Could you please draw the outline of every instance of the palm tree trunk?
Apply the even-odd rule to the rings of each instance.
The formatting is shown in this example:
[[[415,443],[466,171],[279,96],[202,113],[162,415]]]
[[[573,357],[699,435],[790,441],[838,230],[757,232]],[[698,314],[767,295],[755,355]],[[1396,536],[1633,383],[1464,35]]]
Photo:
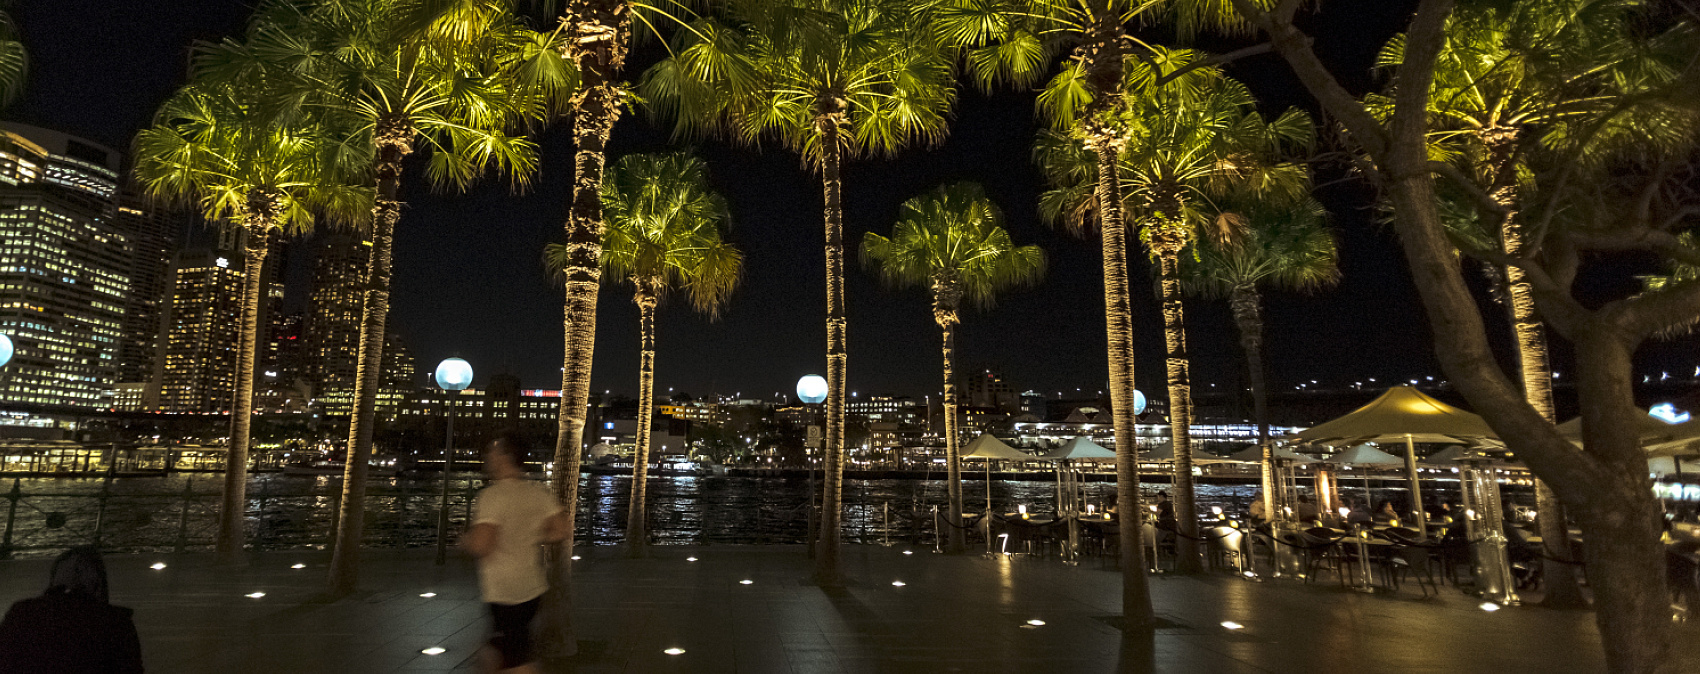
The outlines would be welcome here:
[[[1124,629],[1129,633],[1148,631],[1155,625],[1142,540],[1142,518],[1133,399],[1135,389],[1131,302],[1127,266],[1127,229],[1123,219],[1122,200],[1117,167],[1121,141],[1112,130],[1097,128],[1097,133],[1088,135],[1088,143],[1097,156],[1098,171],[1095,198],[1099,207],[1106,311],[1107,354],[1116,456],[1118,525],[1120,536],[1120,554]]]
[[[1254,419],[1258,427],[1258,442],[1261,449],[1260,469],[1263,492],[1262,499],[1266,515],[1273,519],[1286,504],[1277,502],[1276,493],[1280,486],[1277,482],[1272,444],[1269,439],[1269,428],[1266,375],[1263,353],[1263,320],[1261,312],[1261,297],[1254,286],[1237,286],[1230,293],[1230,307],[1239,332],[1248,367],[1248,380],[1252,395]]]
[[[844,114],[840,109],[821,114],[817,121],[821,151],[823,180],[826,290],[827,372],[828,393],[826,401],[823,447],[823,486],[820,543],[816,560],[815,577],[819,583],[835,585],[841,583],[838,567],[840,552],[844,439],[844,425],[846,409],[847,345],[846,337],[847,321],[844,303],[844,245],[842,227],[840,128]]]
[[[1197,548],[1197,516],[1190,430],[1193,414],[1193,406],[1190,390],[1190,366],[1186,346],[1178,255],[1186,243],[1172,227],[1165,227],[1152,234],[1152,245],[1159,258],[1162,306],[1166,347],[1166,366],[1172,446],[1174,451],[1174,497],[1177,532],[1175,570],[1180,573],[1198,573],[1202,571],[1202,561]]]
[[[627,51],[629,8],[625,0],[568,0],[562,19],[570,39],[564,55],[573,60],[581,76],[579,95],[573,102],[574,173],[570,208],[566,228],[568,255],[564,269],[562,398],[558,412],[557,439],[552,465],[553,491],[565,514],[565,540],[550,549],[550,590],[541,612],[540,647],[547,655],[563,657],[577,654],[577,644],[571,621],[571,558],[576,535],[576,519],[585,427],[588,414],[600,276],[600,254],[603,223],[601,196],[606,144],[621,113],[622,92],[618,82]]]
[[[640,330],[641,334],[639,400],[630,501],[628,509],[626,539],[628,556],[634,558],[644,557],[647,550],[646,494],[647,464],[650,456],[652,424],[654,406],[655,314],[657,304],[656,279],[633,279],[637,289],[633,297],[640,310]]]
[[[951,528],[947,551],[952,554],[963,554],[966,549],[965,533],[962,527],[963,497],[961,478],[960,432],[958,428],[956,390],[954,381],[955,328],[959,321],[958,307],[962,293],[961,285],[948,278],[934,277],[933,288],[935,321],[941,327],[943,375],[942,403],[945,417],[944,427],[947,460],[948,520]]]
[[[221,499],[220,516],[215,548],[217,564],[241,564],[245,535],[246,488],[254,381],[256,370],[256,347],[262,291],[264,286],[263,267],[268,251],[271,216],[269,207],[261,206],[260,212],[248,215],[243,223],[246,231],[240,341],[238,345],[234,390],[231,407],[230,434]]]
[[[1525,394],[1530,404],[1549,422],[1557,423],[1545,330],[1535,308],[1532,288],[1524,269],[1507,265],[1503,269],[1513,334],[1519,357],[1519,370]],[[1564,504],[1545,482],[1537,478],[1535,484],[1538,526],[1546,559],[1542,561],[1544,595],[1542,605],[1554,608],[1578,608],[1587,605],[1571,567],[1571,547]],[[1488,195],[1507,210],[1501,222],[1502,248],[1507,255],[1519,257],[1525,253],[1526,241],[1520,226],[1520,191],[1516,173],[1519,133],[1516,129],[1495,128],[1483,132],[1482,139],[1488,150],[1493,174]]]
[[[358,589],[359,554],[363,533],[366,486],[375,420],[375,407],[382,370],[391,277],[391,261],[394,229],[400,214],[399,191],[403,159],[410,153],[413,131],[403,123],[381,121],[375,134],[378,147],[376,166],[378,196],[373,213],[370,250],[364,296],[353,410],[350,415],[350,427],[341,508],[331,568],[330,584],[333,593],[346,594]]]

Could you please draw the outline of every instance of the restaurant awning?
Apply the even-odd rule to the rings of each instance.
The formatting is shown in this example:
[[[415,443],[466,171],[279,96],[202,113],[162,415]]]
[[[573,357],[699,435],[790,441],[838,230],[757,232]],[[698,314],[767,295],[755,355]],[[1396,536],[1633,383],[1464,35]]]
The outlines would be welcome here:
[[[1371,445],[1366,443],[1348,449],[1325,460],[1324,463],[1361,467],[1395,467],[1405,463],[1400,458],[1377,449]]]
[[[1166,441],[1157,447],[1140,455],[1139,461],[1162,463],[1175,463],[1175,454],[1172,441]],[[1194,448],[1191,453],[1194,465],[1199,465],[1215,463],[1236,463],[1240,460],[1218,455],[1206,453]]]
[[[1038,457],[1024,453],[1009,446],[989,433],[982,433],[963,448],[962,458],[971,459],[1000,460],[1032,460]]]
[[[1294,434],[1290,437],[1308,442],[1330,443],[1334,442],[1409,441],[1424,443],[1467,441],[1483,439],[1497,439],[1497,435],[1480,416],[1443,403],[1411,387],[1400,386],[1391,388],[1373,401],[1343,416]]]
[[[1113,451],[1095,443],[1082,435],[1071,439],[1061,446],[1050,451],[1038,457],[1047,460],[1114,460],[1116,455]]]

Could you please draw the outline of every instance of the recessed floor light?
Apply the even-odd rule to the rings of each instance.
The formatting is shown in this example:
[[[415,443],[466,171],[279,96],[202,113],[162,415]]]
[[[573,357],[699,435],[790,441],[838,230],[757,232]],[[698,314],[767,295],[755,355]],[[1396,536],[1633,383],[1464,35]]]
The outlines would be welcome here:
[[[1224,621],[1220,623],[1223,628],[1230,630],[1238,630],[1243,628],[1243,625],[1233,621]]]
[[[156,570],[162,570],[168,567],[164,562],[156,562],[150,566],[151,569]]]
[[[244,595],[247,597],[254,599],[258,599],[267,596],[265,592],[258,591]]]
[[[433,592],[427,592],[419,595],[420,597],[425,598],[433,598],[438,595]]]
[[[1038,619],[1033,619],[1026,621],[1027,625],[1036,627],[1046,625],[1045,621]]]
[[[571,560],[577,561],[581,559],[580,555],[575,555],[571,557]]]
[[[434,656],[446,652],[446,649],[438,646],[434,646],[422,650],[421,653]]]
[[[682,654],[686,652],[683,648],[673,647],[664,650],[663,653],[670,655],[678,655]]]
[[[904,550],[901,554],[908,555],[912,555],[913,553],[912,551],[908,550]]]
[[[891,583],[893,586],[900,587],[906,586],[906,583],[900,580],[898,580]]]
[[[751,585],[753,584],[753,580],[746,579],[744,580],[738,581],[743,585]]]
[[[698,558],[694,557],[687,557],[686,560],[688,562],[693,562],[698,561]]]
[[[1490,612],[1499,610],[1501,607],[1499,604],[1491,602],[1485,602],[1479,605],[1479,609]]]
[[[306,568],[306,565],[303,563],[298,563],[291,566],[292,569],[297,569],[297,570]]]

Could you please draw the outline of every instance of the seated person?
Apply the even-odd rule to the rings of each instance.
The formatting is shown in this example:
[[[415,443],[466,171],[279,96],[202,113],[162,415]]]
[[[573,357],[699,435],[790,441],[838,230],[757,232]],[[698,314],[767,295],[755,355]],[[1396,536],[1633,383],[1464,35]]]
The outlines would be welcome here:
[[[1297,505],[1294,511],[1296,518],[1301,522],[1312,522],[1317,520],[1319,515],[1319,510],[1317,506],[1308,495],[1299,495]]]
[[[1388,524],[1400,519],[1396,509],[1391,501],[1383,501],[1373,515],[1373,522],[1376,524]]]

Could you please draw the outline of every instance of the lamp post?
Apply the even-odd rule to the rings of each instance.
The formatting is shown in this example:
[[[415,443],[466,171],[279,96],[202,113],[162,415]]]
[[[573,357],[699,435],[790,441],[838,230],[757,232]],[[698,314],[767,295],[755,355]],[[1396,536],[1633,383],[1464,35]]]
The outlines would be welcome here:
[[[812,560],[814,556],[817,534],[817,524],[820,513],[817,507],[817,492],[814,478],[815,474],[808,450],[810,444],[816,444],[824,456],[825,446],[824,422],[822,422],[821,432],[818,441],[812,432],[805,442],[805,466],[809,480],[809,506],[807,534],[808,555]],[[796,386],[796,391],[799,401],[819,412],[817,405],[826,399],[828,386],[826,380],[822,376],[810,374],[800,378]]]
[[[454,413],[454,399],[472,382],[473,372],[469,362],[459,358],[448,358],[441,362],[435,370],[435,382],[444,392],[447,411],[445,448],[438,522],[436,565],[444,565],[446,557],[446,546],[449,511],[448,505],[450,486],[450,473],[453,461]]]

